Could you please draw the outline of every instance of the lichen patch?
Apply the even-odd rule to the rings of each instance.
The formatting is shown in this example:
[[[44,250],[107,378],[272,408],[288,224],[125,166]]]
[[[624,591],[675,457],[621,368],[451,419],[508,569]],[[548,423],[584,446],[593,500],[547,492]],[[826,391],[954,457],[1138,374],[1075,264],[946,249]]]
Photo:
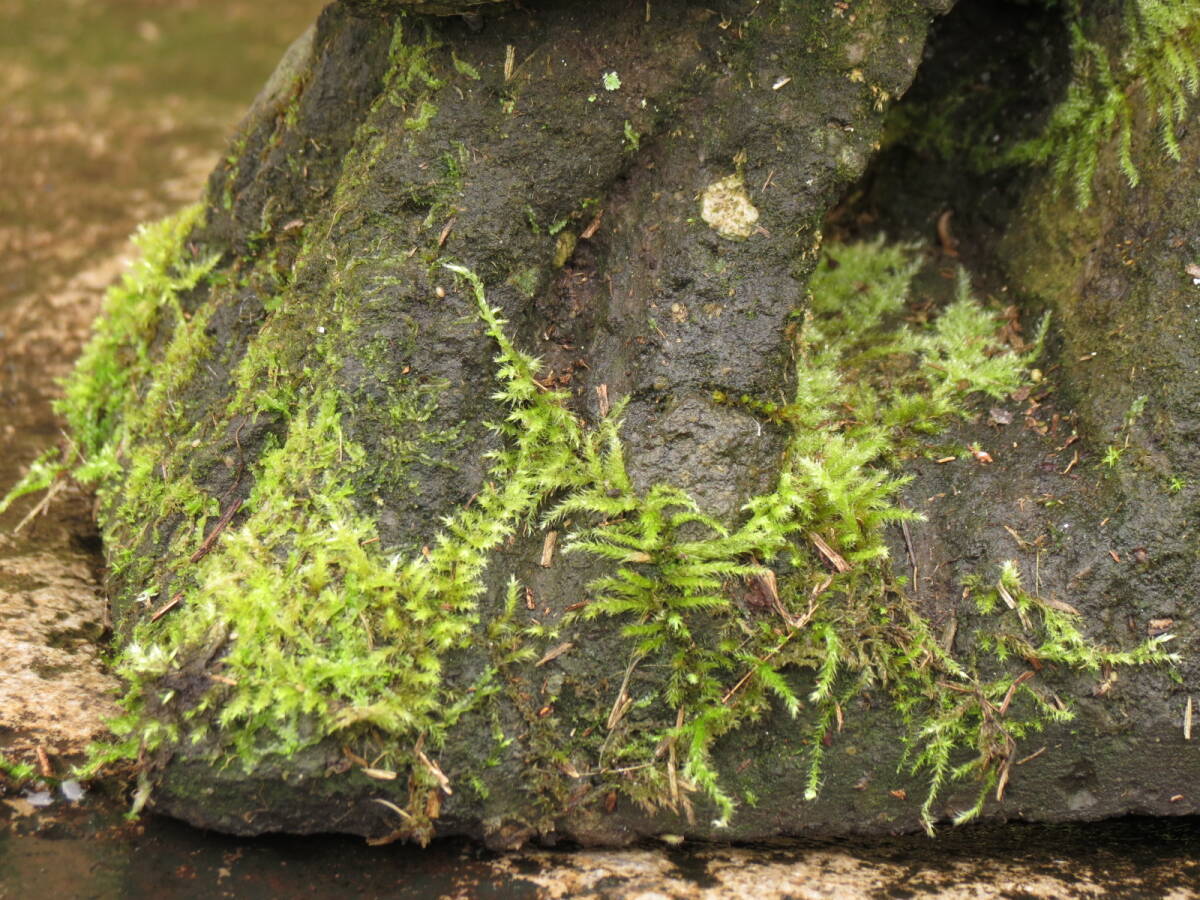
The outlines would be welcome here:
[[[734,174],[711,184],[704,191],[701,200],[701,215],[704,221],[723,237],[733,240],[744,240],[752,234],[760,216],[749,197],[741,174]]]

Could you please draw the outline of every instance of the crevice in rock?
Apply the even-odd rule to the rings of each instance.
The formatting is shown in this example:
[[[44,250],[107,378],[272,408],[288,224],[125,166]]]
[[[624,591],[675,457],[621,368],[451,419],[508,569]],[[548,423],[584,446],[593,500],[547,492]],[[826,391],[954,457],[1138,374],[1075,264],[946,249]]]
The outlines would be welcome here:
[[[975,274],[983,275],[992,268],[994,252],[1033,174],[1027,167],[1005,163],[1005,154],[1020,141],[1035,135],[1064,91],[1070,72],[1069,37],[1061,10],[1049,4],[1016,0],[963,0],[933,26],[913,86],[888,114],[881,149],[860,180],[848,189],[827,217],[827,235],[845,240],[885,235],[891,239],[921,242],[963,262]]]

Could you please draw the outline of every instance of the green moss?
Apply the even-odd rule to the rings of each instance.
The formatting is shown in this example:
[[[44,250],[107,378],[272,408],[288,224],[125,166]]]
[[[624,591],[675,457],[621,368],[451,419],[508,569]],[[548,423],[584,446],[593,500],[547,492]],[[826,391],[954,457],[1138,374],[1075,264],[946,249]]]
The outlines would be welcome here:
[[[599,771],[646,806],[690,810],[687,792],[702,791],[726,821],[736,808],[711,760],[716,739],[760,718],[774,702],[810,723],[808,798],[818,796],[825,739],[854,696],[871,688],[884,688],[908,729],[910,763],[931,781],[921,814],[932,828],[932,805],[948,780],[976,777],[982,781],[980,802],[961,819],[977,813],[985,792],[1006,776],[1016,739],[1067,714],[1018,676],[983,677],[976,660],[958,661],[944,651],[892,572],[883,533],[887,524],[916,517],[896,503],[904,479],[888,472],[892,463],[912,450],[918,435],[933,433],[968,410],[972,393],[1000,397],[1019,386],[1028,361],[996,345],[997,322],[971,299],[963,278],[957,298],[929,328],[913,329],[898,322],[914,267],[904,249],[876,244],[837,248],[811,281],[812,309],[797,332],[797,396],[786,406],[746,401],[792,430],[777,488],[748,502],[743,522],[730,529],[704,514],[688,495],[665,484],[638,495],[625,469],[614,422],[601,426],[602,441],[582,444],[588,478],[551,512],[549,519],[596,520],[597,525],[576,530],[565,549],[609,560],[616,570],[590,585],[595,598],[580,616],[619,618],[632,648],[621,687],[608,714],[603,740],[589,749]],[[1156,641],[1124,654],[1089,646],[1068,618],[1019,590],[1008,568],[998,584],[1041,612],[1043,637],[1031,656],[1076,668],[1169,661]],[[773,615],[755,617],[734,601],[729,584],[754,578]],[[657,670],[656,687],[635,704],[628,687],[637,669]],[[1004,659],[1011,647],[998,638],[978,641],[977,654]],[[996,724],[1003,697],[1019,708],[1008,721]],[[810,690],[801,697],[797,674],[808,671]]]
[[[374,526],[353,503],[354,483],[368,463],[364,449],[343,436],[339,411],[347,402],[335,389],[321,389],[293,411],[282,440],[259,458],[244,522],[229,528],[211,553],[180,568],[174,588],[179,604],[166,619],[139,622],[115,664],[129,686],[124,702],[127,712],[113,727],[121,741],[96,755],[96,764],[184,741],[207,741],[217,757],[235,755],[249,769],[269,755],[288,755],[336,733],[346,740],[369,733],[419,737],[436,747],[463,711],[491,694],[479,687],[450,697],[441,684],[442,656],[465,645],[477,622],[476,603],[489,553],[532,516],[551,491],[570,481],[565,474],[580,432],[559,394],[545,395],[533,382],[534,362],[512,346],[479,289],[480,315],[498,344],[502,399],[512,408],[509,420],[495,427],[512,442],[494,455],[489,482],[474,504],[451,519],[425,552],[408,561],[380,550]],[[157,508],[178,485],[156,489],[135,461],[120,488],[125,501],[114,516],[154,522]],[[429,416],[431,396],[416,392],[390,403],[406,427]],[[200,530],[172,547],[170,555],[181,562],[203,533],[203,509],[187,510]],[[176,686],[187,683],[189,701],[179,700]],[[397,751],[396,762],[410,762],[411,753]],[[187,341],[187,325],[180,325],[176,340]]]
[[[543,272],[538,266],[529,266],[516,271],[510,276],[509,281],[528,298],[532,299],[537,294],[542,282]]]
[[[115,664],[128,686],[115,744],[95,754],[94,764],[185,744],[203,745],[216,763],[237,759],[248,769],[335,737],[348,743],[381,736],[388,766],[409,766],[418,788],[431,778],[412,747],[438,747],[466,714],[488,721],[498,763],[508,742],[497,701],[553,628],[518,629],[512,620],[519,587],[510,581],[505,612],[481,626],[478,606],[491,553],[538,518],[570,528],[565,548],[607,564],[579,618],[617,620],[630,649],[616,698],[595,685],[572,685],[578,722],[570,740],[515,694],[509,699],[526,716],[535,763],[530,776],[550,818],[566,803],[561,774],[586,757],[591,776],[649,806],[690,810],[697,791],[727,820],[737,803],[712,758],[716,740],[759,719],[776,703],[807,722],[810,795],[821,788],[823,739],[855,695],[871,686],[886,690],[909,731],[911,765],[931,779],[924,816],[948,779],[977,777],[985,791],[1005,776],[1012,742],[1062,713],[1032,681],[992,670],[1011,655],[1031,656],[1077,668],[1167,661],[1157,642],[1120,654],[1089,645],[1069,615],[1021,590],[1014,569],[1002,572],[994,593],[1011,599],[1023,632],[1000,627],[979,635],[971,660],[956,660],[943,650],[891,571],[884,535],[886,525],[916,517],[897,502],[904,479],[890,469],[927,435],[967,411],[972,393],[999,397],[1020,385],[1027,362],[996,344],[997,324],[960,283],[957,299],[927,328],[902,324],[903,305],[915,267],[906,249],[875,244],[836,248],[812,280],[811,310],[796,319],[797,394],[787,405],[747,397],[740,403],[790,430],[776,489],[751,499],[734,525],[709,517],[685,492],[664,483],[639,493],[627,473],[619,434],[621,406],[590,430],[569,411],[567,394],[542,388],[536,360],[514,347],[476,275],[456,265],[496,346],[497,399],[506,410],[482,491],[412,558],[383,550],[355,486],[382,476],[381,463],[344,435],[340,418],[353,405],[328,376],[339,364],[327,340],[316,342],[312,364],[281,371],[277,354],[300,324],[281,303],[252,342],[231,414],[267,408],[280,418],[279,436],[258,456],[243,513],[203,557],[193,555],[219,505],[178,468],[187,455],[163,451],[171,431],[185,424],[175,396],[207,352],[207,306],[184,316],[177,293],[199,284],[213,262],[182,263],[183,219],[154,231],[144,261],[118,290],[65,400],[84,458],[81,470],[106,480],[108,529],[132,566],[130,585],[164,581],[178,604],[156,621],[141,617]],[[488,663],[469,687],[444,676],[447,655],[466,648],[483,627],[489,636]],[[399,386],[388,402],[399,430],[417,427],[436,410],[436,394]],[[734,583],[759,583],[771,614],[751,614],[732,598]],[[426,838],[432,831],[421,791],[405,811],[408,834]],[[155,379],[150,348],[166,314],[173,324],[158,345],[172,367]],[[638,672],[659,673],[636,697],[629,689]],[[463,777],[487,791],[486,763]],[[138,535],[174,515],[172,534]],[[1014,711],[998,730],[994,710],[1007,699]],[[984,608],[993,589],[972,585]],[[148,542],[165,554],[157,561],[144,552]]]
[[[383,94],[391,104],[405,110],[415,110],[412,116],[405,120],[404,127],[412,131],[424,131],[437,112],[437,106],[430,100],[431,93],[441,88],[445,82],[435,76],[429,54],[443,46],[431,38],[431,30],[426,26],[425,41],[417,43],[405,41],[405,26],[408,20],[401,15],[395,24],[389,52],[390,67],[385,77]]]
[[[62,452],[56,448],[50,448],[33,461],[23,476],[0,500],[0,513],[4,512],[18,499],[27,495],[47,490],[71,468],[68,462],[64,461]]]
[[[243,134],[235,138],[230,147],[230,151],[225,158],[226,169],[224,174],[221,198],[221,207],[227,211],[232,210],[234,202],[233,189],[240,170],[240,162],[246,147],[248,136]]]
[[[152,365],[150,348],[160,326],[166,328],[183,318],[178,295],[194,288],[216,265],[217,256],[189,260],[183,242],[203,213],[197,204],[153,225],[143,226],[133,240],[141,255],[119,284],[109,289],[94,335],[66,383],[63,398],[55,408],[65,418],[82,456],[89,461],[99,456],[102,449],[112,444],[139,390],[150,382]]]
[[[36,767],[29,763],[11,761],[0,753],[0,775],[12,782],[18,787],[34,778],[37,773]]]
[[[473,80],[479,81],[481,77],[477,69],[469,63],[461,59],[452,51],[452,62],[456,71],[460,74]]]
[[[462,439],[462,425],[436,429],[430,424],[438,408],[438,398],[449,384],[441,380],[425,381],[403,377],[385,385],[385,399],[353,403],[357,416],[366,419],[367,428],[379,435],[375,451],[365,462],[358,483],[373,490],[389,488],[411,497],[421,496],[422,485],[410,475],[413,465],[444,466],[450,465],[434,454],[438,447],[453,447]]]
[[[67,423],[74,446],[64,455],[53,450],[43,455],[0,503],[0,510],[22,495],[48,486],[68,470],[76,479],[102,488],[121,471],[120,448],[132,453],[133,445],[144,440],[146,429],[158,436],[181,423],[175,395],[201,361],[206,343],[203,316],[189,320],[180,305],[180,295],[196,288],[215,267],[217,256],[193,258],[183,242],[201,217],[202,208],[197,204],[155,224],[143,226],[133,238],[140,255],[119,283],[109,289],[93,335],[64,386],[64,396],[54,406]],[[159,491],[140,513],[147,514],[169,489],[158,471],[141,476],[155,481]],[[164,378],[151,349],[161,335],[170,335],[164,356],[167,374]]]
[[[421,132],[426,129],[437,113],[437,106],[427,100],[421,100],[417,106],[417,111],[412,117],[405,119],[404,126],[408,131]]]
[[[1143,116],[1146,125],[1157,126],[1163,151],[1173,159],[1179,160],[1178,133],[1188,120],[1191,102],[1200,86],[1200,3],[1195,0],[1126,0],[1121,8],[1121,37],[1114,53],[1088,34],[1092,26],[1077,0],[1066,5],[1075,71],[1065,97],[1053,113],[1041,136],[1018,146],[1010,156],[1014,161],[1052,164],[1056,182],[1073,190],[1080,208],[1090,204],[1099,158],[1115,137],[1117,162],[1132,187],[1141,179],[1134,157],[1135,122]]]

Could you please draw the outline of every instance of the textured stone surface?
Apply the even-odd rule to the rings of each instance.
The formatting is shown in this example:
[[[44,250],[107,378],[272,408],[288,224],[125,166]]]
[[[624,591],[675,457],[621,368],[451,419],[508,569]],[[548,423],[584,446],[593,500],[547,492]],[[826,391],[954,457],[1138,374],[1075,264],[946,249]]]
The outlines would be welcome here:
[[[219,298],[208,329],[219,352],[184,392],[190,420],[206,430],[187,468],[210,497],[247,496],[249,471],[282,439],[290,410],[227,417],[238,364],[263,335],[280,356],[252,387],[263,392],[331,386],[353,401],[342,411],[345,436],[377,463],[355,487],[357,507],[376,522],[381,546],[401,559],[421,553],[440,520],[479,496],[495,440],[483,423],[503,413],[491,397],[494,347],[472,314],[471,299],[437,264],[451,260],[478,272],[521,346],[540,355],[583,419],[595,422],[609,399],[628,398],[623,436],[635,484],[681,483],[723,518],[771,481],[783,435],[712,399],[714,394],[784,397],[790,389],[788,325],[818,256],[824,217],[873,156],[886,108],[913,79],[932,14],[949,4],[861,3],[851,13],[815,2],[769,5],[728,0],[711,9],[680,3],[534,3],[492,16],[478,33],[459,20],[400,20],[384,7],[334,4],[242,127],[230,155],[210,179],[207,224],[191,237],[194,248],[220,252],[227,281],[183,301],[188,312]],[[478,835],[501,847],[563,835],[590,844],[622,844],[653,833],[743,839],[809,832],[912,830],[925,781],[900,768],[903,730],[893,709],[868,690],[847,703],[844,727],[827,731],[826,780],[818,800],[803,803],[811,725],[778,709],[714,744],[714,764],[746,804],[725,824],[708,808],[647,811],[554,751],[619,699],[629,646],[612,619],[567,625],[563,654],[509,675],[490,712],[463,716],[435,756],[456,790],[436,799],[437,832]],[[1011,406],[1016,426],[969,423],[957,437],[989,450],[992,458],[916,463],[907,499],[930,520],[892,537],[897,567],[912,575],[915,599],[952,645],[973,621],[961,598],[960,578],[1017,558],[1031,588],[1081,609],[1090,636],[1121,646],[1145,635],[1152,618],[1177,619],[1182,652],[1192,647],[1187,590],[1194,582],[1193,495],[1150,497],[1140,472],[1107,478],[1093,466],[1128,400],[1083,405],[1085,467],[1070,470],[1069,400],[1039,392]],[[1078,701],[1080,719],[1032,738],[991,818],[1084,819],[1135,811],[1170,813],[1200,810],[1190,791],[1200,767],[1181,731],[1185,695],[1158,672],[1138,672],[1102,686],[1107,674],[1042,673],[1051,690]],[[350,756],[337,736],[244,773],[235,765],[212,768],[213,735],[158,756],[156,808],[200,825],[237,832],[343,830],[378,838],[401,834],[417,780],[373,778],[357,760],[390,747],[365,739]],[[495,554],[479,611],[484,623],[499,618],[509,575],[529,589],[518,609],[522,626],[553,624],[585,597],[596,566],[546,552],[546,528],[537,523]],[[114,585],[119,623],[126,630],[145,613],[131,601],[149,584],[167,602],[176,517],[112,528],[110,550],[131,547],[154,578]],[[1061,361],[1077,395],[1097,385],[1079,366],[1098,313],[1070,314],[1092,284],[1072,272],[1047,289],[1066,312],[1046,370]],[[1031,188],[1027,225],[1013,225],[1014,269],[1029,292],[1045,266],[1035,249],[1070,243],[1057,229],[1093,228],[1085,216],[1040,217],[1045,192]],[[703,221],[704,188],[740,174],[759,217],[743,240],[731,241]],[[174,672],[163,716],[176,715],[218,676],[219,635]],[[1159,407],[1180,423],[1162,450],[1171,470],[1194,478],[1193,397],[1187,381]],[[397,383],[435,390],[437,402],[400,443],[386,406]],[[1184,196],[1161,182],[1162,200],[1180,219],[1149,243],[1176,272],[1187,240]],[[462,691],[476,681],[494,649],[481,628],[476,643],[447,659],[443,678]],[[1146,353],[1175,352],[1178,365],[1151,378],[1146,391],[1185,370],[1194,344],[1162,327]],[[1182,275],[1162,306],[1182,336],[1188,297]],[[1090,236],[1093,249],[1115,245],[1125,205]],[[947,795],[935,812],[949,816],[973,802],[973,785]],[[1110,261],[1100,287],[1123,297],[1127,270]],[[279,281],[240,276],[269,260]],[[660,676],[641,670],[631,684],[635,694]],[[384,463],[405,456],[400,477]]]

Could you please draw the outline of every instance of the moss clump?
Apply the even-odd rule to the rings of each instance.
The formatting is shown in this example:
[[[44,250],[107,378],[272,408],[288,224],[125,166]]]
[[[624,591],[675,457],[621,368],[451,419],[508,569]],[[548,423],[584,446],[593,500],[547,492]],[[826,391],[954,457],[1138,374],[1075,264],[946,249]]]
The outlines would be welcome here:
[[[1117,161],[1132,187],[1138,185],[1140,175],[1134,159],[1134,120],[1143,115],[1151,126],[1157,124],[1163,152],[1179,161],[1178,131],[1188,120],[1191,101],[1200,87],[1200,3],[1195,0],[1126,0],[1121,7],[1121,35],[1116,56],[1089,33],[1094,23],[1085,17],[1079,0],[1066,4],[1075,71],[1063,101],[1056,107],[1042,135],[1015,148],[1010,159],[1020,162],[1051,163],[1057,185],[1071,187],[1081,208],[1089,205],[1101,152],[1115,136]]]
[[[958,661],[941,648],[886,559],[885,527],[916,516],[897,503],[904,480],[890,468],[948,421],[967,412],[972,393],[1000,396],[1019,386],[1029,360],[997,345],[997,322],[971,298],[964,278],[955,299],[929,327],[913,328],[899,321],[915,266],[907,249],[875,244],[835,248],[812,282],[811,310],[795,319],[797,392],[787,405],[749,397],[736,400],[791,433],[775,490],[750,500],[739,523],[719,523],[679,489],[664,483],[639,492],[628,475],[619,434],[621,406],[589,430],[567,409],[567,394],[542,387],[537,362],[513,344],[474,273],[449,265],[474,295],[485,331],[498,344],[495,397],[506,411],[483,491],[419,554],[407,559],[380,550],[375,525],[354,499],[356,479],[371,468],[364,449],[344,437],[340,419],[350,400],[317,377],[258,459],[242,519],[203,555],[172,571],[177,609],[136,625],[115,665],[129,684],[116,744],[96,754],[95,763],[199,743],[219,762],[237,758],[249,769],[328,739],[381,737],[389,765],[410,767],[416,785],[431,777],[418,748],[438,748],[465,713],[482,707],[500,751],[509,743],[497,716],[498,674],[533,657],[528,642],[549,638],[551,631],[521,632],[511,623],[518,587],[510,581],[506,613],[486,625],[493,651],[470,686],[445,678],[445,658],[478,634],[483,577],[493,550],[539,518],[571,528],[565,548],[608,562],[611,571],[592,585],[593,601],[575,615],[588,620],[616,618],[631,646],[623,684],[610,707],[567,742],[533,748],[550,757],[589,754],[592,776],[647,804],[691,811],[690,794],[701,791],[727,820],[736,806],[711,758],[715,740],[761,717],[775,701],[809,721],[809,792],[820,790],[822,737],[842,716],[848,699],[866,688],[886,689],[909,729],[911,765],[930,774],[925,820],[947,779],[978,777],[985,791],[1006,778],[1016,739],[1063,714],[1026,676],[986,670],[979,660],[1003,661],[1015,653],[1072,667],[1161,662],[1169,658],[1156,641],[1124,654],[1091,646],[1063,610],[1023,592],[1013,570],[1003,572],[994,592],[1013,601],[1023,633],[995,630],[978,639],[975,659]],[[112,498],[128,496],[107,515],[134,530],[147,502],[180,504],[192,543],[174,541],[171,558],[186,559],[216,502],[183,478],[156,494],[141,451],[121,470],[118,450],[132,424],[154,433],[134,399],[150,396],[168,425],[175,374],[150,378],[151,341],[166,309],[175,323],[159,344],[184,370],[205,352],[202,311],[186,317],[176,295],[204,278],[212,262],[180,263],[186,227],[175,222],[154,233],[153,254],[123,286],[76,376],[66,404],[87,454],[78,470],[103,481]],[[433,816],[418,791],[405,812],[407,835],[428,837]],[[99,390],[123,353],[133,361],[120,404]],[[636,671],[661,671],[650,693],[634,698],[629,688]],[[736,601],[736,584],[757,584],[766,612]],[[450,773],[483,788],[477,772]],[[973,585],[986,608],[990,589]]]
[[[597,521],[572,535],[566,548],[612,561],[617,569],[591,585],[596,598],[578,615],[619,617],[633,648],[595,756],[597,769],[649,807],[692,808],[686,794],[700,789],[727,820],[736,806],[710,761],[717,738],[761,717],[773,701],[810,720],[808,798],[815,798],[821,786],[824,740],[852,697],[869,689],[884,689],[907,726],[911,766],[931,779],[921,816],[931,829],[933,803],[948,779],[981,778],[980,800],[962,819],[978,813],[985,792],[1006,776],[1016,738],[1064,715],[1021,676],[984,677],[978,661],[958,661],[943,649],[893,573],[883,533],[887,525],[917,517],[896,502],[903,479],[889,470],[899,458],[918,449],[917,435],[935,433],[967,410],[972,393],[1000,397],[1020,386],[1029,360],[997,345],[997,322],[971,298],[963,277],[956,298],[928,328],[914,329],[898,321],[915,267],[906,249],[878,244],[834,248],[811,282],[811,311],[796,324],[797,392],[791,404],[779,405],[742,397],[742,402],[791,430],[776,490],[748,502],[743,521],[732,529],[705,515],[687,494],[663,484],[641,495],[630,484],[614,422],[602,426],[604,449],[585,443],[588,479],[553,510],[549,518]],[[1043,610],[1042,636],[1031,657],[1075,667],[1167,661],[1170,657],[1154,641],[1127,655],[1090,646],[1064,616],[1045,612],[1046,605],[1023,593],[1023,602]],[[732,584],[754,579],[766,615],[752,613],[733,599]],[[656,669],[661,687],[635,700],[628,686],[636,669]],[[1008,645],[998,639],[977,649],[1003,660]],[[799,686],[804,671],[810,688],[805,698]],[[636,703],[638,723],[623,720]],[[965,752],[975,760],[952,765]]]
[[[218,256],[194,257],[183,242],[202,216],[202,206],[193,205],[157,223],[142,226],[132,240],[140,254],[120,282],[109,289],[92,338],[64,386],[64,396],[54,407],[66,420],[73,444],[68,452],[49,451],[37,460],[23,480],[0,501],[0,512],[19,496],[47,487],[65,472],[86,483],[100,483],[119,472],[118,449],[142,427],[155,427],[155,423],[177,424],[179,414],[172,402],[172,391],[202,359],[203,322],[189,322],[180,305],[180,297],[198,286],[214,268]],[[172,364],[165,378],[154,378],[159,369],[151,349],[160,336],[173,334],[164,360]]]
[[[442,46],[430,40],[428,26],[426,26],[426,40],[422,43],[406,42],[404,31],[405,20],[402,16],[396,23],[389,52],[390,66],[385,81],[383,94],[391,104],[405,110],[412,110],[412,116],[404,121],[404,127],[411,131],[424,131],[437,112],[437,106],[430,100],[431,94],[443,86],[444,82],[433,74],[428,54]]]
[[[154,365],[150,349],[158,333],[169,333],[174,323],[186,321],[178,298],[196,287],[215,266],[217,255],[191,260],[183,241],[202,217],[202,207],[197,204],[153,225],[143,226],[133,238],[140,255],[118,285],[109,289],[95,333],[65,385],[64,396],[55,409],[65,418],[82,458],[102,466],[103,450],[115,446],[118,432],[134,420],[144,422],[161,411],[161,406],[134,408],[139,389],[151,382]],[[171,384],[157,380],[154,392],[160,404],[165,403]],[[197,330],[185,325],[179,340],[194,338]],[[172,357],[185,355],[172,351]]]
[[[0,775],[19,787],[23,784],[32,780],[37,774],[37,769],[30,763],[13,761],[0,754]]]

